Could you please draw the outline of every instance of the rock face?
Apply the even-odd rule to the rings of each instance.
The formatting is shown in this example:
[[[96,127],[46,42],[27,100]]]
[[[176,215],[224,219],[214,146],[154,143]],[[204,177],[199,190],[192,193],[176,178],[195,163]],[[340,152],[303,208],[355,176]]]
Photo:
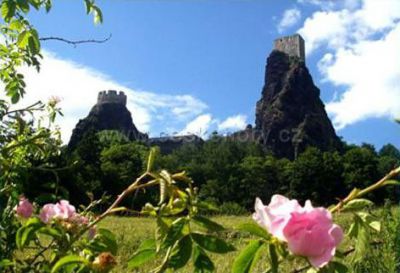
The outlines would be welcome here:
[[[324,105],[319,97],[320,91],[314,84],[311,76],[303,60],[297,56],[289,55],[290,52],[285,52],[277,50],[273,50],[267,60],[265,79],[265,84],[262,91],[262,98],[257,102],[255,127],[251,133],[264,145],[267,150],[272,152],[275,156],[293,159],[308,146],[312,146],[317,147],[323,151],[340,149],[341,145],[340,139],[338,138],[325,110]]]
[[[122,92],[117,93],[116,91],[101,91],[98,96],[97,104],[93,106],[89,114],[86,118],[80,120],[73,131],[68,147],[70,149],[74,149],[83,137],[85,133],[91,130],[98,132],[104,130],[116,130],[122,133],[131,140],[147,140],[147,135],[140,132],[138,130],[135,126],[132,120],[131,114],[126,107],[126,95]]]

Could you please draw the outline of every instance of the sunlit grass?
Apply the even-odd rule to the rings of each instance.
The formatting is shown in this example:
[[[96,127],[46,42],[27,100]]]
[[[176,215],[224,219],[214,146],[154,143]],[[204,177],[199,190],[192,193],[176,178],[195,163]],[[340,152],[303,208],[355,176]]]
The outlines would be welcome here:
[[[155,227],[155,221],[150,218],[126,217],[110,217],[103,222],[101,226],[109,229],[115,233],[119,244],[118,265],[113,272],[139,272],[148,273],[152,268],[156,267],[158,261],[154,261],[147,264],[138,270],[128,271],[126,267],[127,262],[134,253],[142,240],[154,237]],[[219,216],[213,217],[214,220],[225,226],[227,230],[217,235],[223,237],[237,248],[237,251],[222,255],[213,254],[211,257],[215,264],[217,273],[231,272],[231,268],[234,260],[240,250],[244,248],[247,243],[252,237],[236,230],[236,227],[243,223],[251,221],[251,216]],[[395,273],[395,262],[397,253],[393,253],[393,234],[388,234],[387,228],[391,223],[383,223],[382,233],[376,233],[372,239],[382,243],[372,248],[366,261],[366,268],[375,268],[382,265],[382,272]],[[352,221],[352,215],[349,213],[342,213],[337,216],[335,221],[347,231]],[[346,251],[351,249],[350,241],[346,240],[340,245],[340,250]],[[263,272],[262,269],[266,270],[267,268],[263,262],[266,263],[265,259],[262,259],[255,272]],[[282,266],[281,272],[291,272],[295,269],[292,264]],[[397,207],[392,209],[394,219],[400,219],[400,209]],[[193,268],[189,265],[178,272],[193,272]],[[297,268],[302,266],[301,261],[295,262]],[[380,210],[373,212],[379,216],[383,212]],[[365,271],[365,268],[361,268],[359,272],[373,272],[371,271]]]

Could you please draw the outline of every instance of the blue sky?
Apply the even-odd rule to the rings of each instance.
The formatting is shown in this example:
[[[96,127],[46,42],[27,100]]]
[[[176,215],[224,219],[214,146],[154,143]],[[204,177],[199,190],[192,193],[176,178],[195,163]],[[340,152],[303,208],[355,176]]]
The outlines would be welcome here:
[[[105,16],[103,25],[93,26],[93,17],[85,15],[82,1],[59,0],[55,1],[53,10],[47,15],[32,13],[31,18],[40,33],[40,37],[58,36],[74,40],[85,39],[102,39],[112,33],[111,40],[103,44],[88,44],[75,47],[52,41],[41,44],[46,51],[41,76],[30,71],[27,80],[32,89],[30,99],[45,98],[54,94],[62,98],[65,117],[60,123],[65,141],[79,118],[84,118],[95,101],[97,92],[106,89],[124,90],[129,96],[128,107],[138,128],[155,136],[161,133],[187,132],[203,134],[214,130],[234,131],[254,121],[255,102],[260,99],[264,78],[265,60],[272,48],[272,41],[279,36],[300,32],[306,40],[308,66],[316,84],[321,90],[321,96],[340,136],[350,143],[370,142],[378,147],[388,142],[400,147],[399,128],[392,120],[400,114],[400,83],[397,79],[400,73],[399,58],[390,55],[395,47],[400,48],[400,7],[397,0],[347,0],[339,1],[301,0],[283,1],[261,0],[167,0],[160,1],[142,0],[97,1]]]

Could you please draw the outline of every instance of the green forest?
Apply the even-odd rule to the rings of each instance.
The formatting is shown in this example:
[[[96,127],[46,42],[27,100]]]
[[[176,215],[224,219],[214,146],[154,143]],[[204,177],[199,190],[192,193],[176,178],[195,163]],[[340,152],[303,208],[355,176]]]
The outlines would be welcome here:
[[[155,168],[169,170],[173,172],[184,171],[192,177],[202,199],[218,206],[222,214],[239,214],[251,211],[256,196],[268,201],[273,194],[279,193],[303,201],[310,198],[317,204],[322,206],[337,202],[354,188],[363,188],[378,180],[400,163],[400,151],[393,145],[387,144],[377,151],[373,145],[363,143],[361,146],[345,144],[342,152],[323,152],[313,147],[309,147],[294,160],[279,159],[267,153],[258,144],[238,142],[215,133],[201,145],[188,143],[167,155],[157,154]],[[49,158],[49,162],[37,162],[37,169],[26,173],[23,192],[30,198],[36,198],[44,203],[67,197],[73,204],[87,204],[96,199],[114,197],[134,181],[144,170],[150,147],[138,142],[131,142],[123,135],[116,131],[104,131],[97,133],[89,131],[75,149],[71,151],[64,147],[61,153]],[[387,199],[398,203],[400,194],[393,185],[372,193],[369,197],[378,204]],[[125,201],[129,205],[139,209],[146,203],[158,199],[157,190],[137,194]],[[39,168],[52,164],[52,171]]]

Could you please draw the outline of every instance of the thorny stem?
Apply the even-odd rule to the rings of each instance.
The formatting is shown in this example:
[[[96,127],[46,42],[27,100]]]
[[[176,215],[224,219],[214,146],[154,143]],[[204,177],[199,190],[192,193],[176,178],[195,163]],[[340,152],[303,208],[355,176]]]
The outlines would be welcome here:
[[[333,213],[339,210],[346,204],[352,200],[359,198],[385,185],[385,182],[395,177],[400,174],[400,167],[397,167],[391,171],[384,177],[374,184],[362,190],[358,191],[354,191],[350,192],[348,196],[343,200],[342,200],[334,207],[330,209],[330,212]]]
[[[140,184],[140,183],[145,177],[149,176],[154,177],[154,175],[148,172],[146,172],[139,177],[129,186],[121,193],[110,207],[103,213],[98,217],[93,222],[88,225],[82,233],[88,230],[99,222],[112,212],[122,201],[125,197],[126,197],[131,193],[136,190],[154,185],[158,184],[160,182],[157,180],[152,180],[144,184]]]

